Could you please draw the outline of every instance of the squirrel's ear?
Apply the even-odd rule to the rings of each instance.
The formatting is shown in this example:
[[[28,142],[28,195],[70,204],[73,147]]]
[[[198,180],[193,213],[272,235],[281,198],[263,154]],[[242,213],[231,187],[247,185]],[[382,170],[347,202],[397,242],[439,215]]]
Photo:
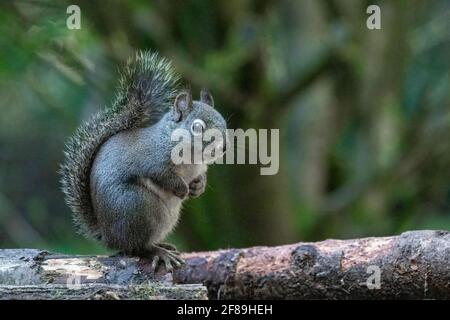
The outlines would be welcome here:
[[[179,93],[175,99],[175,102],[173,108],[173,113],[174,119],[177,123],[178,122],[190,112],[192,108],[192,96],[190,92],[188,91],[184,91],[180,93]]]
[[[214,101],[212,96],[207,89],[203,88],[202,87],[200,94],[200,98],[201,102],[205,103],[211,106],[212,107],[214,107]]]

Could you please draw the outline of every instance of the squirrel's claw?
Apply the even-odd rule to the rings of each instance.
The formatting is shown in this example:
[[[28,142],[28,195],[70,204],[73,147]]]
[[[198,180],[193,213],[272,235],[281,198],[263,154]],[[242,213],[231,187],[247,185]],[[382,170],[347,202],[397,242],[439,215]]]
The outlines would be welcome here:
[[[157,243],[156,246],[172,251],[173,253],[180,254],[177,249],[176,246],[173,245],[169,243],[163,242],[159,243]]]
[[[157,268],[160,260],[160,257],[157,255],[156,254],[153,258],[152,262],[151,267],[153,271],[156,271]]]
[[[167,272],[172,272],[174,267],[177,268],[181,267],[185,263],[183,259],[179,256],[180,254],[173,245],[164,243],[162,244],[154,244],[152,249],[153,257],[151,268],[156,271],[161,261],[164,265]]]

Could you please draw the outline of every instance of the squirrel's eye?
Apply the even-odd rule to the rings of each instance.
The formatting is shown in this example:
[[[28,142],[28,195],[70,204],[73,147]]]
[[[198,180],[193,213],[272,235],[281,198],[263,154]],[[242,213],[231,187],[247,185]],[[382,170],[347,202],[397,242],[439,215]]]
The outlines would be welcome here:
[[[195,119],[197,120],[194,120],[191,127],[191,131],[193,135],[200,135],[205,131],[206,125],[203,120],[199,119]]]

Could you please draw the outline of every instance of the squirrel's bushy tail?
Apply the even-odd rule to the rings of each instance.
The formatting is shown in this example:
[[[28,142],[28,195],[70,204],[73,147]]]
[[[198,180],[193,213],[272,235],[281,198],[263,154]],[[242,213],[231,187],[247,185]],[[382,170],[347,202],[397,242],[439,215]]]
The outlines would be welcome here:
[[[116,98],[112,106],[104,109],[78,128],[74,135],[66,145],[65,158],[60,171],[62,176],[61,181],[66,202],[73,212],[73,219],[80,232],[90,237],[100,239],[100,234],[96,216],[94,212],[90,194],[90,172],[96,154],[103,143],[109,138],[118,132],[143,126],[158,120],[169,110],[177,92],[179,77],[172,67],[169,61],[155,53],[146,51],[137,53],[135,57],[129,60],[119,82]]]

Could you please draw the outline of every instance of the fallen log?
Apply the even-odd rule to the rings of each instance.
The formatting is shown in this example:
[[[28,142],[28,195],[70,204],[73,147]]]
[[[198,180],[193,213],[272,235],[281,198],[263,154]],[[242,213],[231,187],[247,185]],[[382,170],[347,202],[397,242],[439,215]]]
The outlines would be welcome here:
[[[208,252],[185,253],[186,266],[168,275],[162,270],[152,273],[149,260],[127,257],[75,256],[58,255],[39,250],[0,250],[0,298],[26,297],[28,293],[34,298],[51,296],[54,289],[58,298],[96,299],[179,298],[206,299],[205,285],[210,299],[450,299],[450,233],[446,231],[409,231],[398,236],[365,238],[349,240],[328,240],[312,243],[300,243],[275,247],[257,247],[245,249],[231,249]]]
[[[55,254],[43,250],[29,249],[5,249],[0,251],[0,299],[44,299],[109,300],[129,299],[134,300],[189,299],[202,300],[207,299],[207,290],[202,284],[173,284],[172,275],[161,272],[156,273],[143,271],[142,266],[147,266],[150,262],[130,257],[82,256],[72,256]]]

